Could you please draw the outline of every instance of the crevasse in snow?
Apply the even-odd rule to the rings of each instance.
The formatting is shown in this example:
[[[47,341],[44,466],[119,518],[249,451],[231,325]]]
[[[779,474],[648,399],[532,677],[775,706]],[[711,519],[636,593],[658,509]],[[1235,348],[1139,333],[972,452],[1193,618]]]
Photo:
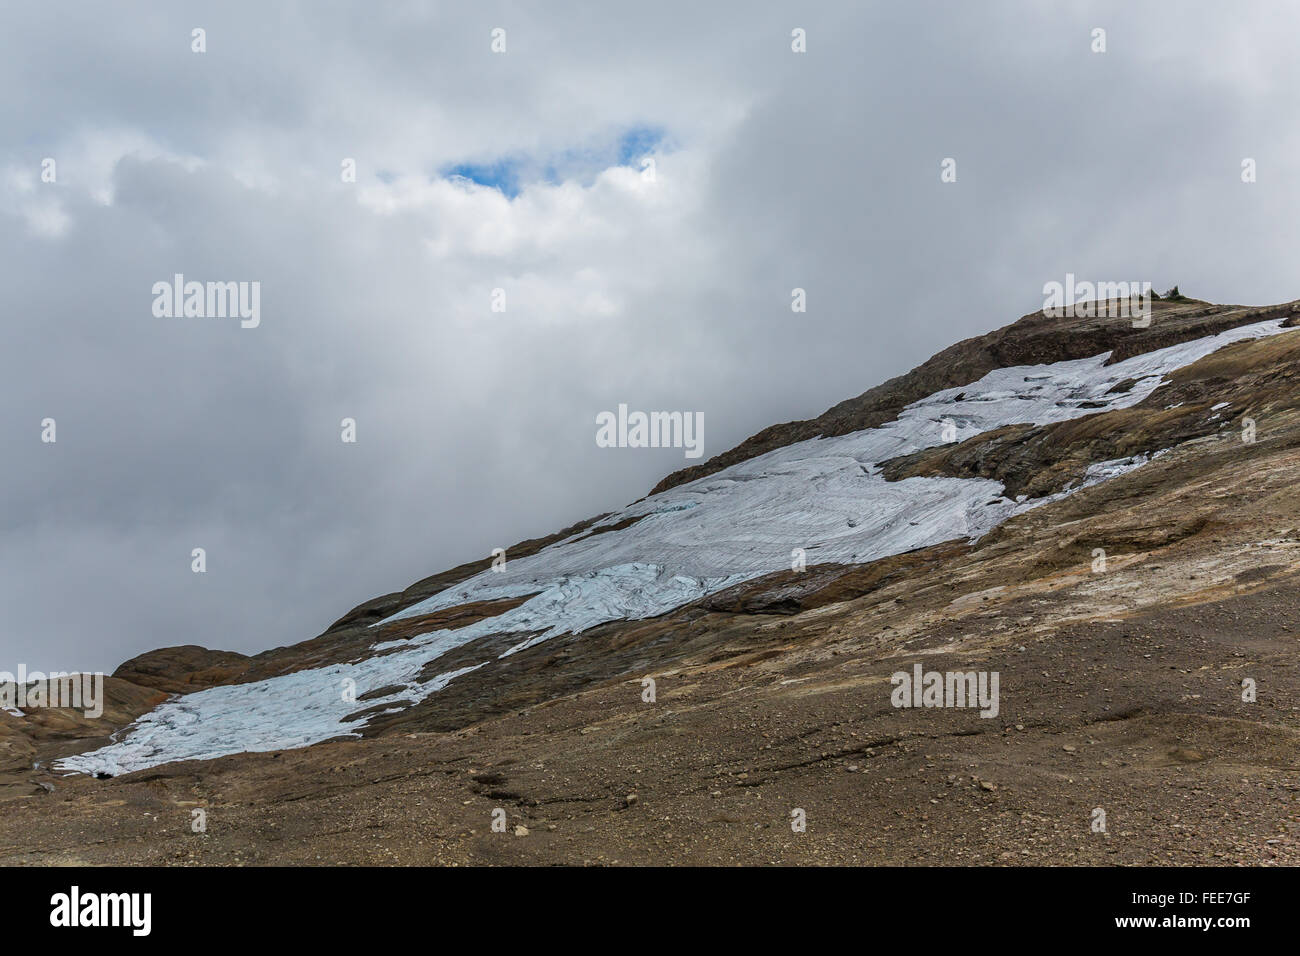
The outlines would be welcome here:
[[[803,548],[808,563],[862,563],[957,538],[976,539],[1009,517],[1140,466],[1148,456],[1094,464],[1079,486],[1044,499],[1017,502],[1004,497],[1002,483],[983,479],[913,478],[888,483],[879,474],[879,462],[941,444],[946,422],[955,426],[957,442],[1011,423],[1045,424],[1138,404],[1159,386],[1165,375],[1234,341],[1282,333],[1281,320],[1269,320],[1105,365],[1108,354],[1051,364],[997,369],[970,385],[943,390],[908,406],[893,422],[847,435],[794,443],[641,501],[529,557],[508,560],[504,571],[487,570],[378,623],[386,623],[469,602],[534,595],[514,609],[457,630],[437,630],[407,639],[376,644],[372,656],[247,684],[217,687],[166,701],[123,731],[119,740],[97,751],[64,759],[55,765],[68,771],[122,773],[181,759],[205,759],[238,752],[286,749],[356,733],[357,723],[343,720],[360,708],[340,690],[350,677],[357,695],[394,685],[401,690],[366,702],[366,706],[392,709],[425,697],[483,663],[419,680],[427,665],[448,651],[490,634],[518,634],[521,638],[502,657],[561,634],[575,634],[606,621],[653,617],[740,582],[791,566],[792,550]],[[1138,382],[1127,392],[1109,395],[1110,387],[1129,378]],[[601,531],[630,518],[640,519],[624,529]]]

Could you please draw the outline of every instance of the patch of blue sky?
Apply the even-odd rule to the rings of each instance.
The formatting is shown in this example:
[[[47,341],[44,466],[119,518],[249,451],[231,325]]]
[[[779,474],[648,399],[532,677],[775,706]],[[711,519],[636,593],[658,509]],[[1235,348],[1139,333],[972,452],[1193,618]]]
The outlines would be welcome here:
[[[444,168],[439,174],[448,179],[460,178],[484,187],[496,189],[509,199],[515,198],[525,186],[535,183],[556,184],[572,180],[588,186],[601,171],[616,166],[628,166],[638,169],[643,158],[665,148],[668,142],[663,128],[636,124],[601,142],[568,149],[542,158],[520,153],[498,157],[487,161],[458,163]]]
[[[637,126],[629,129],[620,137],[617,147],[619,165],[634,166],[643,158],[655,152],[665,141],[665,132],[661,127]]]
[[[526,160],[522,157],[507,157],[487,163],[464,163],[454,165],[443,170],[442,175],[447,178],[461,178],[485,187],[497,189],[509,198],[517,196],[520,190],[521,172]]]

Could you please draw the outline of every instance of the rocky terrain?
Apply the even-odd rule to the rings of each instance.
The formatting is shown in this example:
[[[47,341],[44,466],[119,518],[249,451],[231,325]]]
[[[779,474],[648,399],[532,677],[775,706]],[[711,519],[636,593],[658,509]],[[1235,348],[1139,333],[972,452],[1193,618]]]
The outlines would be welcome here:
[[[13,864],[811,864],[1292,864],[1300,862],[1300,495],[1300,334],[1284,332],[1231,342],[1167,374],[1138,402],[1043,424],[1019,421],[893,457],[879,464],[884,479],[984,479],[1002,484],[1006,499],[1039,500],[979,535],[960,535],[868,561],[809,561],[720,587],[658,616],[609,620],[529,646],[518,630],[492,633],[492,620],[527,607],[534,595],[520,592],[426,610],[427,602],[481,576],[489,561],[475,561],[358,606],[310,641],[252,656],[178,645],[126,661],[107,682],[110,704],[97,722],[65,710],[0,711],[0,863]],[[428,633],[478,635],[438,656],[419,680],[464,671],[424,697],[403,686],[372,688],[358,696],[347,719],[357,734],[300,747],[165,763],[102,779],[51,768],[57,759],[90,751],[171,696],[247,684],[399,651]],[[1221,332],[1300,314],[1300,303],[1250,308],[1161,300],[1147,329],[1114,318],[1054,319],[1038,314],[948,349],[915,370],[810,420],[771,427],[726,454],[664,480],[663,493],[793,443],[852,434],[893,421],[908,404],[1010,366],[1060,363],[1111,352],[1107,365]],[[998,672],[999,713],[988,719],[972,708],[895,708],[891,675],[923,670]],[[559,542],[635,533],[641,517],[602,517],[508,550],[512,559],[545,560]],[[1151,388],[1138,378],[1111,387],[1116,396]],[[206,811],[206,832],[192,832],[192,810]],[[1129,460],[1100,479],[1092,465]]]

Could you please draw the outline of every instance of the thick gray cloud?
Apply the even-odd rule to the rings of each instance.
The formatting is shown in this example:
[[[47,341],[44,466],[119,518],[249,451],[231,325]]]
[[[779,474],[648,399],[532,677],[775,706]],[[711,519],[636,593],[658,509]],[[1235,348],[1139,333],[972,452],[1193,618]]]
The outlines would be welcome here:
[[[13,8],[0,39],[0,265],[6,302],[0,334],[1,668],[105,668],[151,647],[188,642],[248,652],[312,636],[351,605],[451,565],[628,502],[685,462],[680,450],[603,450],[594,444],[596,412],[616,408],[703,410],[707,456],[774,422],[809,416],[919,362],[941,347],[1040,307],[1042,283],[1065,277],[1148,280],[1217,301],[1272,302],[1300,295],[1291,258],[1297,220],[1299,69],[1289,51],[1300,14],[1282,5],[1139,4],[766,4],[183,4]],[[155,318],[150,287],[180,271],[190,279],[260,281],[262,325],[242,330],[235,319]],[[446,169],[506,161],[523,179],[518,196],[444,178]],[[659,131],[654,182],[614,159],[631,132]],[[939,183],[942,158],[957,159],[957,183]],[[807,289],[808,313],[789,311],[793,287]],[[492,28],[507,29],[507,53],[489,52]],[[340,442],[342,418],[357,419],[358,443]],[[1240,182],[1242,158],[1258,161],[1258,183]],[[207,30],[207,53],[190,52],[191,28]],[[790,52],[792,28],[807,30],[808,53]],[[1092,28],[1107,29],[1107,53],[1090,52]],[[193,547],[207,549],[208,572],[190,572]],[[58,442],[40,442],[40,421],[57,420]],[[57,183],[40,182],[43,158],[57,160]],[[339,181],[345,157],[357,160],[358,182]],[[492,289],[506,289],[506,312],[489,310]]]

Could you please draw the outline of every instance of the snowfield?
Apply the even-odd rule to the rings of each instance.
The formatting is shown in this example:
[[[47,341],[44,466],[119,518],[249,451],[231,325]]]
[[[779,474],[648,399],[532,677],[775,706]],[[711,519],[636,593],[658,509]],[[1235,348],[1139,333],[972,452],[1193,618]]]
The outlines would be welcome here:
[[[117,741],[93,752],[63,759],[55,767],[75,772],[119,774],[178,760],[205,759],[241,752],[290,749],[341,736],[356,736],[361,722],[344,719],[364,707],[420,700],[485,662],[419,682],[418,675],[445,652],[490,634],[519,634],[519,640],[502,657],[562,634],[576,634],[603,622],[654,617],[740,582],[791,567],[793,549],[805,549],[807,564],[865,562],[958,538],[976,539],[1014,515],[1077,491],[1078,487],[1046,498],[1016,502],[1005,497],[1001,483],[985,479],[913,478],[888,483],[879,475],[879,462],[942,444],[945,422],[952,422],[958,442],[1011,423],[1046,424],[1138,404],[1154,391],[1168,374],[1232,342],[1284,332],[1281,319],[1245,326],[1104,366],[1109,353],[1073,361],[995,370],[973,384],[940,391],[907,407],[894,422],[841,437],[809,440],[781,448],[631,505],[584,531],[523,559],[508,559],[504,571],[486,571],[388,618],[382,624],[470,602],[535,595],[516,608],[466,627],[376,644],[383,654],[243,685],[216,687],[168,700],[121,732]],[[1146,463],[1147,456],[1094,464],[1079,487],[1102,482]],[[360,703],[343,692],[350,678],[356,695],[396,685],[401,691]],[[1139,379],[1131,391],[1112,395],[1107,390],[1124,379]],[[640,519],[624,529],[594,533],[630,518]]]

